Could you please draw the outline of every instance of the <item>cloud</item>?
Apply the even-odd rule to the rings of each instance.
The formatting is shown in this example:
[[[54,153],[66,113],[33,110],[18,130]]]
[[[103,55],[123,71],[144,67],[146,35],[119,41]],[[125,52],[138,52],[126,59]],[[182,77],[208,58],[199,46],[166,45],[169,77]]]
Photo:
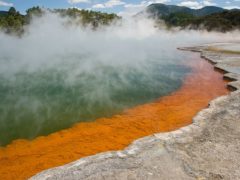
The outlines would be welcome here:
[[[201,3],[205,6],[215,6],[217,4],[213,2],[212,2],[209,0],[205,0]]]
[[[96,4],[91,7],[94,9],[100,9],[105,8],[105,5],[103,4]]]
[[[240,6],[226,6],[223,8],[228,9],[240,9]]]
[[[180,6],[185,6],[191,8],[197,9],[202,7],[202,6],[199,2],[195,1],[184,1],[178,4]]]
[[[149,5],[155,3],[167,3],[172,1],[170,0],[149,0],[151,1],[147,0],[145,0],[141,1],[141,2],[137,4],[127,3],[124,5],[124,11],[119,12],[118,15],[128,17],[134,15],[139,12],[143,10]]]
[[[5,6],[9,7],[15,5],[13,3],[9,3],[4,1],[0,1],[0,6]]]
[[[115,6],[124,5],[124,11],[123,11],[118,14],[126,14],[130,13],[130,14],[136,13],[142,10],[147,6],[154,3],[166,3],[172,1],[170,0],[144,0],[137,4],[127,3],[121,0],[110,0],[106,2],[101,4],[100,3],[98,4],[93,5],[92,8],[98,9],[105,8],[111,8]],[[131,13],[130,12],[131,10]]]
[[[87,0],[68,0],[68,3],[71,4],[85,3],[89,3],[91,1]]]
[[[199,9],[205,6],[213,6],[218,5],[210,0],[204,0],[199,2],[195,1],[191,1],[191,0],[189,1],[183,1],[177,5],[181,6],[185,6],[193,9]]]
[[[110,0],[106,2],[105,5],[107,7],[111,7],[120,5],[124,5],[126,3],[120,0]]]
[[[93,5],[92,8],[95,9],[107,8],[111,8],[117,6],[123,5],[126,4],[126,3],[120,0],[110,0],[104,3],[101,3]]]

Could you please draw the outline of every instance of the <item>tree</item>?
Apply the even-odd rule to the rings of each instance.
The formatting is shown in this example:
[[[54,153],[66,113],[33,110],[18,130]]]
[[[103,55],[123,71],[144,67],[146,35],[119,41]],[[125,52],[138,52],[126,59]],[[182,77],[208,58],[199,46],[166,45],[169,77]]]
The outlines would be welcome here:
[[[41,16],[43,13],[42,9],[38,6],[35,7],[35,6],[31,8],[30,7],[27,11],[26,9],[27,16],[34,16],[32,15],[37,16]]]
[[[25,19],[26,23],[29,24],[31,20],[31,19],[33,16],[40,17],[44,14],[43,13],[42,9],[38,6],[34,7],[33,7],[26,10],[26,14],[27,12]]]
[[[10,7],[10,8],[8,12],[9,15],[16,15],[18,13],[14,7]]]

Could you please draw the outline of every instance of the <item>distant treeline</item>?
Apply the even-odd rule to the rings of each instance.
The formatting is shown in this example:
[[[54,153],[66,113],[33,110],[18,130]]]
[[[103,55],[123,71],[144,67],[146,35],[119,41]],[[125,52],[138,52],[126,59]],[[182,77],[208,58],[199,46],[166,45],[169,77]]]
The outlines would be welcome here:
[[[165,16],[162,16],[162,18],[166,23],[168,27],[175,27],[177,26],[182,28],[183,29],[187,28],[197,30],[217,31],[224,32],[240,29],[240,13],[239,9],[234,11],[226,11],[209,15],[203,16],[200,17],[185,13],[173,13],[169,15]]]
[[[20,14],[14,7],[10,7],[9,11],[0,11],[0,29],[7,33],[22,34],[24,31],[24,25],[28,25],[30,22],[33,16],[37,16],[39,17],[43,15],[46,11],[37,6],[38,7],[33,7],[27,10],[25,15]],[[115,14],[111,14],[93,11],[85,10],[81,10],[74,8],[71,8],[67,9],[63,9],[47,10],[53,13],[57,13],[61,16],[68,17],[78,20],[80,24],[84,25],[88,25],[92,27],[92,28],[96,28],[100,26],[101,25],[108,25],[117,19],[121,19]]]
[[[215,7],[205,7],[197,11],[185,7],[171,6],[166,5],[162,4],[153,4],[148,7],[147,11],[150,15],[150,19],[151,17],[164,20],[168,28],[177,27],[184,29],[204,30],[211,31],[219,31],[224,32],[231,31],[236,29],[240,29],[240,10],[232,10],[230,11]],[[24,32],[24,26],[29,24],[33,16],[41,17],[46,11],[37,6],[38,7],[33,7],[27,10],[25,15],[20,14],[13,6],[7,11],[0,11],[0,30],[1,30],[7,33],[12,33],[20,35]],[[64,17],[69,17],[74,20],[78,23],[84,26],[89,26],[95,29],[100,26],[105,25],[111,24],[114,20],[121,19],[120,17],[115,14],[111,14],[93,11],[85,10],[81,10],[75,8],[71,8],[65,9],[46,10]]]
[[[156,3],[150,5],[143,11],[137,14],[136,16],[140,16],[143,14],[147,14],[148,17],[158,21],[155,23],[163,22],[158,20],[164,20],[169,28],[175,27],[179,27],[183,29],[191,29],[198,30],[219,31],[223,32],[230,31],[237,29],[240,29],[240,10],[236,9],[228,10],[220,7],[214,6],[206,6],[202,8],[198,9],[192,9],[188,7],[173,5],[168,5],[160,3]]]

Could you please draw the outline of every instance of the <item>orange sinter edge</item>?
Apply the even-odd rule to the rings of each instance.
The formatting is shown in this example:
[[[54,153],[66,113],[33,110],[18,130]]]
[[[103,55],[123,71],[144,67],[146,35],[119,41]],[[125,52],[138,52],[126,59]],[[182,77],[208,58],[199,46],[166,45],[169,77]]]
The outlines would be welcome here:
[[[17,140],[6,147],[0,148],[0,180],[19,180],[28,178],[43,170],[65,164],[86,156],[92,155],[100,152],[123,149],[136,139],[156,133],[170,131],[188,125],[192,123],[192,118],[202,109],[208,106],[209,101],[219,96],[227,94],[229,92],[226,87],[226,81],[223,80],[223,75],[215,71],[211,64],[204,60],[200,59],[199,54],[193,53],[191,60],[186,60],[187,64],[193,70],[186,76],[181,88],[175,92],[167,96],[161,98],[151,103],[137,106],[126,111],[119,115],[116,115],[111,118],[100,118],[93,122],[83,123],[78,123],[71,128],[54,133],[44,137],[39,137],[31,141],[25,140]]]

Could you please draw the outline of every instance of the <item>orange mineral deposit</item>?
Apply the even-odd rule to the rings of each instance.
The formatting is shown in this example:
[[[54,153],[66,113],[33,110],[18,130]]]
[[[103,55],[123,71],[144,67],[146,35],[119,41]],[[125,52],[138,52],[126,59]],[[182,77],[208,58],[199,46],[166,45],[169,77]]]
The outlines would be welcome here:
[[[192,118],[202,109],[208,106],[209,101],[219,96],[227,94],[226,82],[223,79],[223,75],[215,71],[212,65],[206,61],[199,58],[199,54],[193,54],[192,60],[187,60],[187,66],[191,67],[193,71],[186,76],[182,86],[179,90],[167,96],[161,98],[151,103],[137,106],[111,118],[100,118],[93,122],[83,123],[77,124],[71,128],[54,133],[44,137],[39,137],[31,141],[23,140],[17,140],[6,147],[0,148],[0,180],[19,180],[26,179],[43,170],[68,163],[83,157],[106,151],[123,149],[136,139],[159,132],[164,132],[174,130],[192,123]]]

